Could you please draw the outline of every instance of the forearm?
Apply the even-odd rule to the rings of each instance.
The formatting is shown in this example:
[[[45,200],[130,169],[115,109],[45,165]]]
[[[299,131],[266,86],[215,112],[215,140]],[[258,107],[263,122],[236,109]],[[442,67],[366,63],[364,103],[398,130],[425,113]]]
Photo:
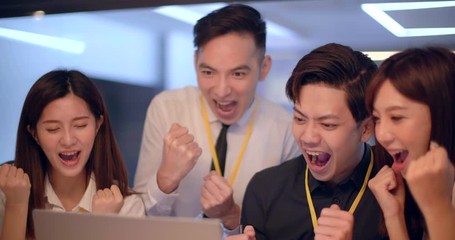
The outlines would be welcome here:
[[[429,212],[423,213],[427,226],[428,234],[430,239],[439,240],[451,240],[455,239],[455,208],[449,204],[444,206],[439,205],[434,207],[433,211]]]
[[[26,233],[27,219],[28,207],[28,203],[19,205],[10,205],[7,201],[5,208],[5,212],[3,226],[3,230],[1,234],[1,240],[17,239],[17,240],[21,239],[25,239]]]
[[[385,223],[389,237],[390,240],[398,240],[409,239],[408,233],[407,231],[405,219],[403,214],[397,214],[399,215],[389,216],[389,217],[385,219]]]

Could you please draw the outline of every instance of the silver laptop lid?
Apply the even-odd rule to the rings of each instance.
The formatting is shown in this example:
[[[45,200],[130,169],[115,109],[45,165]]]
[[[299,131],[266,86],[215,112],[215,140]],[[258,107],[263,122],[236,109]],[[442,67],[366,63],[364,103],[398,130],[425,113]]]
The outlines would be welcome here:
[[[33,210],[33,217],[36,239],[41,240],[104,240],[173,240],[186,239],[209,240],[221,240],[222,232],[219,220],[211,219],[202,219],[175,217],[146,217],[140,218],[115,215],[99,215],[79,213],[70,213],[39,209]]]

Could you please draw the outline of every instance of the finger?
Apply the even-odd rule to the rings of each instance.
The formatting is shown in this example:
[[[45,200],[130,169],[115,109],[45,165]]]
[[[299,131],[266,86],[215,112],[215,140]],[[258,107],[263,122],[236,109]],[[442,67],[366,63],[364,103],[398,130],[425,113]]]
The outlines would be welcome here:
[[[353,218],[352,214],[347,211],[341,210],[336,204],[332,204],[330,208],[325,208],[321,211],[321,215],[320,219],[324,221],[322,222],[329,225],[338,225],[339,221],[332,221],[334,220],[338,220],[349,221]],[[325,221],[328,220],[330,221]]]
[[[209,180],[206,180],[204,185],[206,190],[214,197],[218,200],[222,200],[231,193],[231,188],[227,182],[224,178],[218,175],[212,175],[207,179]]]
[[[98,189],[100,190],[97,190],[96,194],[98,198],[104,198],[105,197],[105,193],[102,189]]]
[[[6,177],[8,173],[11,166],[10,164],[3,164],[0,168],[0,177],[4,176],[5,177]]]
[[[330,207],[330,209],[339,210],[340,210],[340,209],[339,205],[335,204],[332,204]]]
[[[106,188],[102,191],[104,192],[104,197],[110,199],[114,198],[112,191],[108,188]]]
[[[430,144],[430,150],[433,150],[439,147],[439,144],[437,142],[433,141],[431,141]]]
[[[208,173],[210,174],[207,174],[204,178],[204,180],[209,180],[210,179],[212,175],[220,175],[214,170],[213,170]]]
[[[202,188],[201,189],[201,195],[206,198],[208,199],[212,199],[216,193],[217,189],[217,188],[211,180],[206,180],[208,181],[205,181]]]
[[[26,173],[24,173],[24,177],[23,175],[24,180],[28,185],[28,187],[31,187],[30,178],[29,180],[29,175]]]
[[[183,135],[188,134],[188,129],[177,124],[173,124],[170,129],[165,136],[164,141],[164,143],[168,146],[170,146],[176,138],[177,138]]]
[[[114,184],[111,187],[111,191],[113,195],[114,199],[123,199],[123,196],[118,186]]]
[[[181,136],[185,135],[189,133],[189,129],[185,127],[181,126],[177,124],[176,124],[171,127],[172,128],[168,131],[167,135],[169,135],[172,139],[177,138]]]
[[[244,233],[251,237],[254,237],[255,235],[255,231],[253,226],[249,225],[247,225],[244,230]]]
[[[22,168],[18,168],[15,175],[16,178],[21,179],[23,178],[24,172]]]
[[[6,177],[9,178],[13,178],[15,177],[17,172],[17,168],[14,166],[10,166],[10,168],[8,170]]]

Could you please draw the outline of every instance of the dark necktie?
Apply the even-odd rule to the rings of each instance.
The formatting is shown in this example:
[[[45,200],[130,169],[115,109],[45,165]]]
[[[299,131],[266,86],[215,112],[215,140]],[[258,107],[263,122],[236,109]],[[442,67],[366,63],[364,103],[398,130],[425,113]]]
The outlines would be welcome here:
[[[227,131],[230,125],[228,125],[222,124],[222,128],[219,134],[217,139],[215,148],[219,163],[221,171],[222,176],[224,176],[225,163],[227,150],[227,140],[226,135],[227,137]],[[212,163],[211,170],[215,170],[214,163],[212,159]]]

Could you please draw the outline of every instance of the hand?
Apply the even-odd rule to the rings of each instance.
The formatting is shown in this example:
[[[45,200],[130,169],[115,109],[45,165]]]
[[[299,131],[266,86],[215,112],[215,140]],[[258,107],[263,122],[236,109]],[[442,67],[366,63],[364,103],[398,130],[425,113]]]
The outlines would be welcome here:
[[[318,219],[318,227],[314,228],[315,236],[315,240],[335,239],[346,240],[351,240],[353,235],[353,231],[354,219],[353,215],[347,211],[341,210],[338,205],[332,204],[329,208],[325,208],[321,211],[321,215]]]
[[[393,169],[385,165],[368,183],[370,189],[374,195],[380,206],[383,212],[385,219],[390,217],[394,217],[404,215],[405,192],[405,188],[402,177],[400,173],[396,173]]]
[[[202,209],[206,216],[213,218],[219,218],[222,222],[225,227],[232,230],[237,227],[240,223],[240,207],[234,202],[233,195],[233,190],[228,183],[226,179],[221,176],[215,171],[211,171],[204,179],[204,184],[201,190],[201,203]]]
[[[23,169],[7,164],[3,164],[0,168],[0,190],[5,194],[7,203],[6,204],[10,206],[19,206],[28,208],[28,206],[30,191],[31,186],[28,174],[24,173]]]
[[[438,208],[441,208],[439,212],[433,215],[443,214],[446,211],[451,211],[451,201],[454,182],[454,167],[450,161],[447,152],[445,148],[438,146],[434,141],[430,145],[430,150],[423,156],[409,163],[405,176],[410,190],[412,194],[423,214],[430,213]]]
[[[236,235],[233,235],[226,238],[225,240],[256,240],[255,236],[255,232],[254,228],[250,225],[249,225],[245,227],[244,232],[244,233]]]
[[[164,138],[163,153],[163,158],[157,173],[157,184],[161,191],[168,194],[176,190],[181,181],[194,166],[202,152],[202,150],[194,140],[194,136],[190,134],[187,128],[183,127],[178,124],[174,123]]]
[[[28,206],[31,186],[29,176],[21,168],[17,168],[8,164],[4,164],[0,166],[0,189],[5,194],[6,202],[2,220],[3,229],[0,238],[5,239],[25,239],[27,222]]]
[[[98,190],[94,196],[92,202],[92,212],[95,213],[118,213],[122,207],[124,202],[123,197],[117,185],[112,185],[110,189],[106,188],[102,190]]]

